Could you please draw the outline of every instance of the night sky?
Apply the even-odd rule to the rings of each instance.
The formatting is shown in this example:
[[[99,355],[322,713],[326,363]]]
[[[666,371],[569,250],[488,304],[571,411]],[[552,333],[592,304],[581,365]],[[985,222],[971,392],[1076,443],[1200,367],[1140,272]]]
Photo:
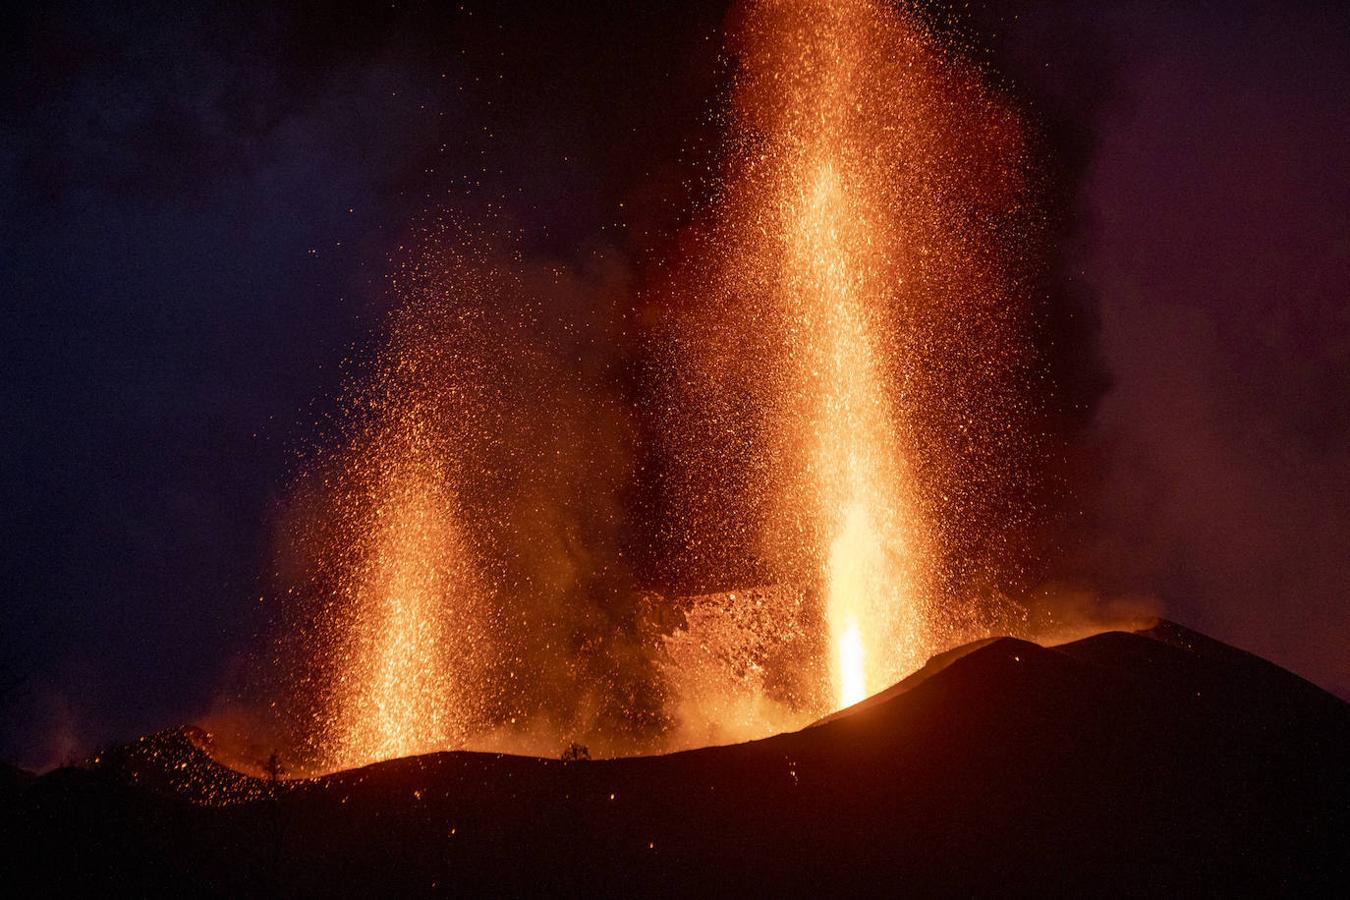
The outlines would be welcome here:
[[[37,767],[203,714],[256,648],[268,621],[260,584],[270,564],[278,508],[345,382],[368,363],[388,302],[389,257],[427,215],[495,203],[520,230],[522,251],[586,275],[599,254],[639,281],[685,217],[717,130],[708,113],[723,85],[722,4],[611,4],[540,15],[525,4],[386,5],[353,12],[323,4],[251,8],[51,3],[14,18],[3,31],[0,256],[3,290],[3,627],[0,631],[0,757]],[[1350,698],[1350,605],[1344,580],[1350,548],[1350,127],[1350,12],[1319,3],[1090,4],[1026,3],[980,5],[960,22],[1058,154],[1069,218],[1062,229],[1059,304],[1049,349],[1072,398],[1072,521],[1046,582],[1108,604],[1149,608],[1258,653]]]

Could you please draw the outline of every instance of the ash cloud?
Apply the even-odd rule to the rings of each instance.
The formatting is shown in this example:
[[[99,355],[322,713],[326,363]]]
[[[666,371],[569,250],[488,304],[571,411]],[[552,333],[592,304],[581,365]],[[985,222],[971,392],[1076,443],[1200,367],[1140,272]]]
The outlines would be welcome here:
[[[1202,9],[1156,11],[1131,23],[1130,101],[1107,122],[1087,191],[1100,234],[1087,269],[1101,296],[1102,352],[1114,383],[1095,420],[1107,465],[1095,511],[1097,534],[1087,565],[1100,574],[1103,589],[1156,592],[1169,613],[1208,633],[1264,655],[1344,696],[1350,696],[1350,615],[1344,582],[1350,533],[1350,333],[1346,288],[1350,280],[1350,155],[1339,135],[1350,129],[1344,98],[1350,13],[1323,5],[1243,3],[1214,18]]]

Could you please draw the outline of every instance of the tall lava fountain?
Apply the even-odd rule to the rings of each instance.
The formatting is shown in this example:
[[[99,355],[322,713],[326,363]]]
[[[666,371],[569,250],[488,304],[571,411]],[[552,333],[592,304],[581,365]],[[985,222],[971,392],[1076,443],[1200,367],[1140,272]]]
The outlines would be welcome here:
[[[370,382],[353,386],[342,421],[344,445],[312,461],[293,498],[282,572],[302,621],[289,637],[298,645],[290,655],[302,665],[301,687],[291,692],[292,760],[314,769],[335,769],[459,746],[490,726],[491,668],[501,641],[492,630],[494,589],[480,544],[471,539],[465,488],[473,489],[473,445],[490,426],[482,356],[494,341],[483,330],[482,296],[493,289],[493,278],[468,261],[475,254],[459,232],[459,243],[402,268],[392,283],[401,304],[392,317]]]
[[[668,445],[688,569],[722,570],[728,583],[754,579],[798,586],[824,629],[814,649],[816,674],[784,693],[789,706],[816,710],[849,705],[897,680],[955,641],[979,635],[1007,610],[989,596],[987,572],[1000,564],[996,521],[1011,532],[1018,518],[1002,508],[1026,459],[1016,419],[1029,411],[1016,385],[1027,359],[1022,290],[1012,276],[1026,202],[1021,124],[973,67],[938,44],[911,16],[871,0],[781,0],[744,6],[734,38],[740,68],[732,96],[730,152],[720,194],[693,241],[695,250],[673,282],[668,327]]]
[[[814,531],[823,543],[823,591],[835,695],[840,705],[851,705],[896,675],[891,659],[912,660],[920,649],[920,610],[913,594],[913,575],[905,566],[916,553],[905,532],[914,515],[905,492],[902,458],[874,342],[880,327],[868,307],[871,233],[865,204],[848,185],[850,146],[835,110],[846,100],[836,67],[819,80],[817,94],[803,114],[820,122],[794,152],[787,177],[804,188],[798,202],[784,204],[785,223],[791,231],[786,297],[790,317],[814,327],[803,333],[795,376],[808,402],[809,432],[815,434],[808,465],[815,490]]]

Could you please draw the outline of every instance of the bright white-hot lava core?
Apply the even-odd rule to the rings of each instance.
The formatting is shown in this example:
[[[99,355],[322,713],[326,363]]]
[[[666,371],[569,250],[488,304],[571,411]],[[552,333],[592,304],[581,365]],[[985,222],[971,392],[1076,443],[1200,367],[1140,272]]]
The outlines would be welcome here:
[[[906,515],[894,421],[872,344],[879,324],[869,320],[867,272],[870,235],[858,204],[852,202],[832,151],[839,138],[827,129],[830,90],[821,93],[819,146],[806,147],[804,171],[787,176],[807,185],[801,209],[788,211],[797,218],[798,228],[792,239],[789,265],[796,276],[787,285],[794,303],[791,314],[814,330],[803,330],[802,379],[813,414],[810,426],[817,436],[810,468],[815,483],[817,530],[828,542],[823,567],[825,614],[831,645],[837,648],[831,663],[837,703],[844,706],[865,698],[869,688],[885,684],[887,660],[915,641],[903,631],[916,632],[921,624],[902,559],[907,552],[899,521]],[[869,660],[876,671],[868,678]]]

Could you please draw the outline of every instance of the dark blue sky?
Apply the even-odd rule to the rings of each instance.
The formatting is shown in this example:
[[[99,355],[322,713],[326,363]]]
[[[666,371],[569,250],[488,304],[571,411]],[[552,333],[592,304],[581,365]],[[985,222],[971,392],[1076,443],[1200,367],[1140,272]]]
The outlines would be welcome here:
[[[635,262],[679,219],[690,161],[711,133],[704,113],[717,86],[718,3],[628,11],[624,3],[540,19],[510,5],[402,9],[113,7],[78,3],[42,5],[6,28],[0,167],[0,262],[6,326],[0,334],[4,629],[0,756],[38,765],[200,714],[256,641],[273,515],[302,450],[321,435],[349,358],[359,370],[384,310],[386,260],[419,216],[447,205],[503,204],[530,252],[573,262],[598,245]],[[1316,4],[1123,4],[1110,11],[1047,1],[991,13],[997,57],[1075,152],[1093,148],[1090,168],[1069,174],[1080,205],[1067,271],[1101,323],[1098,338],[1060,350],[1085,380],[1104,370],[1112,388],[1085,412],[1084,532],[1063,563],[1062,578],[1109,594],[1146,596],[1177,617],[1350,695],[1350,607],[1344,582],[1350,539],[1350,159],[1346,159],[1349,17]],[[615,233],[615,209],[627,200],[629,229]]]

